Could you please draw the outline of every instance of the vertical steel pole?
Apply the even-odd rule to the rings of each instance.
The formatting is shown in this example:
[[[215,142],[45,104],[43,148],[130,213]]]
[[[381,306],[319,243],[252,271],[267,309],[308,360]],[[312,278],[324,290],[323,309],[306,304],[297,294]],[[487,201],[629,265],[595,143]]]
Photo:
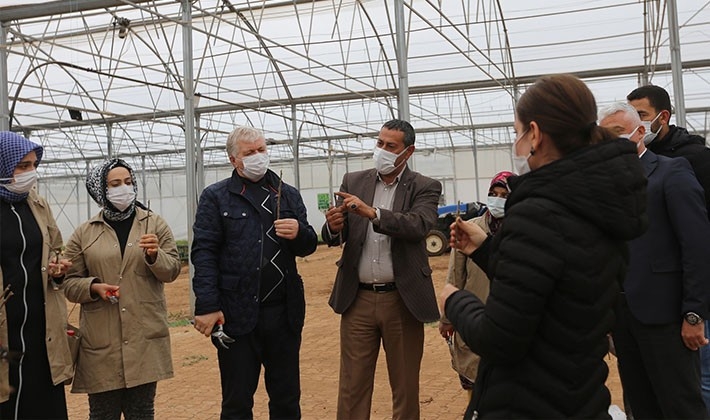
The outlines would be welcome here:
[[[191,0],[182,0],[182,16],[183,66],[184,78],[183,82],[184,106],[184,126],[186,163],[186,195],[187,231],[189,249],[191,249],[193,238],[193,233],[192,229],[194,224],[197,205],[198,195],[196,180],[196,152],[194,98],[193,63],[193,54],[191,20]],[[195,298],[192,289],[192,279],[194,271],[194,266],[190,262],[190,312],[194,314],[194,306]]]
[[[684,101],[684,94],[682,69],[681,50],[680,42],[676,0],[667,0],[670,45],[671,57],[671,65],[673,84],[676,124],[683,127],[686,127],[686,117]]]
[[[142,190],[142,199],[143,204],[147,205],[147,184],[146,163],[146,159],[145,155],[142,155],[141,158],[142,172],[141,176]]]
[[[297,114],[296,105],[292,104],[291,108],[292,120],[292,134],[293,138],[292,142],[293,156],[294,186],[300,190],[300,182],[299,159],[299,142],[300,130],[297,129]]]
[[[111,160],[114,156],[113,155],[113,149],[112,128],[112,123],[106,123],[107,137],[107,158]]]
[[[10,127],[9,108],[8,77],[8,54],[6,49],[7,47],[7,35],[8,31],[6,26],[7,22],[0,22],[0,131],[8,131]]]
[[[201,143],[201,136],[200,114],[196,112],[195,115],[195,145],[196,167],[196,184],[197,192],[201,192],[205,187],[205,182],[204,159],[203,151]]]
[[[408,83],[408,73],[407,64],[408,50],[406,40],[404,10],[404,5],[403,0],[395,0],[394,3],[396,38],[396,54],[398,66],[398,78],[399,82],[398,91],[398,110],[400,119],[410,121]]]

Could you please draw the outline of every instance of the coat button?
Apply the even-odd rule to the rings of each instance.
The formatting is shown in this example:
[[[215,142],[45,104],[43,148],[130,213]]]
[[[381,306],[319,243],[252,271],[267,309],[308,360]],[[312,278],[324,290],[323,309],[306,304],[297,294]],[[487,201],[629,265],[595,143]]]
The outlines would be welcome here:
[[[46,267],[42,267],[41,270],[43,272],[47,271],[46,270]]]
[[[132,246],[132,243],[128,242],[130,243],[127,243],[127,246],[130,247]]]
[[[224,217],[228,216],[228,212],[223,212],[223,216],[226,216]]]
[[[124,344],[127,345],[128,343],[127,339],[126,341],[125,339]]]
[[[246,211],[245,213],[244,211],[242,214],[242,217],[246,217],[247,215]]]
[[[121,309],[123,313],[124,312],[126,311],[126,310],[125,306],[124,308]]]

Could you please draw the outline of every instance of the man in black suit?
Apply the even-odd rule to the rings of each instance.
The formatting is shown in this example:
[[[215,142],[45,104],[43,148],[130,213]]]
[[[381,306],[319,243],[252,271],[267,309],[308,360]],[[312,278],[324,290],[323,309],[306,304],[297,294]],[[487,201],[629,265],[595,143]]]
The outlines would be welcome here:
[[[417,420],[420,416],[419,399],[419,373],[423,353],[424,331],[423,323],[437,321],[439,316],[425,244],[425,237],[437,220],[437,206],[442,188],[440,182],[410,170],[406,164],[414,151],[415,131],[407,121],[391,120],[384,124],[379,133],[373,159],[376,168],[345,174],[339,193],[343,203],[328,210],[322,232],[323,239],[330,246],[346,242],[329,303],[336,313],[342,314],[340,327],[341,355],[337,418],[362,420],[370,418],[370,413],[376,363],[382,342],[384,346],[393,398],[393,419]]]
[[[621,381],[636,419],[655,418],[708,418],[700,390],[700,363],[698,349],[708,343],[704,333],[703,318],[707,317],[710,288],[710,262],[706,246],[710,231],[703,190],[686,160],[659,156],[646,149],[643,140],[646,131],[635,109],[628,104],[619,103],[602,110],[599,117],[601,125],[637,143],[640,157],[648,180],[647,190],[649,226],[647,233],[629,243],[630,255],[629,269],[617,304],[616,323],[612,332],[617,354]]]
[[[644,142],[651,151],[658,155],[673,157],[682,157],[688,160],[700,184],[705,192],[705,202],[706,208],[710,214],[710,148],[706,147],[706,142],[703,137],[689,133],[685,128],[670,124],[670,120],[672,112],[670,97],[667,91],[660,86],[646,85],[635,89],[627,95],[627,100],[637,111],[646,129]],[[705,346],[700,349],[701,367],[701,385],[703,396],[706,405],[710,410],[710,346]],[[705,320],[705,335],[710,337],[710,321]]]

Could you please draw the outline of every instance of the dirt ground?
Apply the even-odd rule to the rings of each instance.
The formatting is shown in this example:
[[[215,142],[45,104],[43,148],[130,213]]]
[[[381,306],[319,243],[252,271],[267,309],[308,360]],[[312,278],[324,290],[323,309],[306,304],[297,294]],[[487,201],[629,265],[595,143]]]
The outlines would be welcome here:
[[[302,339],[301,360],[302,414],[304,419],[335,419],[339,366],[339,318],[327,304],[336,270],[335,262],[339,257],[341,249],[320,246],[314,254],[298,262],[299,271],[304,279],[307,305],[306,319]],[[177,281],[166,286],[169,317],[177,326],[171,327],[172,355],[175,377],[158,383],[156,401],[156,419],[219,419],[221,395],[216,350],[209,341],[184,322],[189,315],[189,281],[186,266]],[[457,376],[451,368],[447,345],[440,336],[436,324],[425,326],[425,340],[420,382],[421,419],[454,419],[463,417],[468,396],[460,387]],[[372,408],[372,419],[391,419],[391,398],[383,352],[378,360]],[[87,395],[83,394],[71,394],[67,386],[67,401],[70,419],[88,419]],[[439,291],[445,280],[449,254],[429,259],[434,272],[435,290]],[[609,356],[610,375],[607,384],[612,393],[612,403],[621,406],[621,388],[613,356]],[[268,399],[261,379],[255,399],[254,418],[268,419]],[[79,312],[77,307],[72,318]]]

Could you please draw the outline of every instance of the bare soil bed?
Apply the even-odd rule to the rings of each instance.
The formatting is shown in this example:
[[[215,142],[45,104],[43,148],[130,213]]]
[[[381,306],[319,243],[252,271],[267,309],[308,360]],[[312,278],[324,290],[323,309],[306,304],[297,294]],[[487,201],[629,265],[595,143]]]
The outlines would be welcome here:
[[[340,256],[341,249],[320,246],[314,254],[298,261],[299,271],[304,279],[306,295],[307,310],[301,350],[302,414],[304,419],[335,419],[339,364],[339,318],[327,304],[336,270],[335,262]],[[156,419],[219,419],[221,392],[215,349],[207,338],[200,335],[189,324],[189,276],[186,266],[179,277],[174,283],[166,286],[169,317],[175,327],[171,327],[172,355],[175,377],[159,383],[156,400]],[[447,345],[440,336],[436,324],[425,326],[425,345],[420,378],[420,402],[422,419],[454,419],[463,417],[468,396],[460,387],[458,378],[451,368]],[[382,351],[378,361],[372,409],[372,419],[391,419],[391,398],[384,355]],[[67,401],[70,419],[88,419],[87,395],[83,394],[71,394],[67,386]],[[445,281],[449,254],[429,259],[434,272],[435,288],[438,292]],[[614,358],[609,356],[610,375],[607,383],[612,393],[612,403],[621,406],[621,388]],[[262,379],[255,397],[254,416],[258,419],[268,419],[268,400]],[[78,307],[72,317],[77,318]]]

